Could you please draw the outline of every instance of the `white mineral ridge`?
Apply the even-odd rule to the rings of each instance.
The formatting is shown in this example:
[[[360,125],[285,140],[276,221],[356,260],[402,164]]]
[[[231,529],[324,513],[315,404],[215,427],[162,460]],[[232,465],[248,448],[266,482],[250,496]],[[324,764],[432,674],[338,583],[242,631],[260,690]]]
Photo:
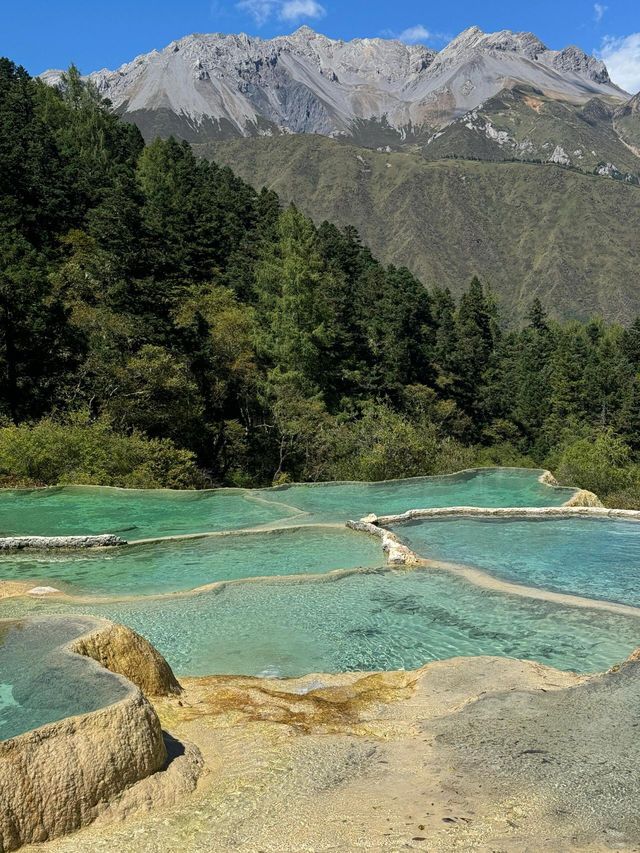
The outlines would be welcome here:
[[[625,102],[629,96],[611,82],[605,64],[572,45],[561,51],[550,50],[532,33],[503,31],[487,35],[475,26],[464,31],[439,52],[422,45],[408,45],[396,40],[371,38],[335,41],[304,26],[289,35],[266,40],[241,34],[193,34],[137,58],[114,71],[105,68],[88,76],[121,114],[167,109],[196,127],[207,121],[229,123],[234,133],[247,135],[259,132],[258,122],[267,122],[264,132],[274,125],[288,132],[308,132],[329,135],[349,133],[356,119],[385,119],[396,129],[418,125],[443,126],[508,86],[523,84],[580,104],[595,96],[610,96]],[[46,71],[41,77],[51,85],[59,81],[60,71]]]

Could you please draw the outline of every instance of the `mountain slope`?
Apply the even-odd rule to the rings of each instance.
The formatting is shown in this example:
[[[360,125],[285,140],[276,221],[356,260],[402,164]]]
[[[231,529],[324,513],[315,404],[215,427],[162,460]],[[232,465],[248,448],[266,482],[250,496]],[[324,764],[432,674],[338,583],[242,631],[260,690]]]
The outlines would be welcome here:
[[[633,100],[617,108],[600,98],[594,97],[584,104],[575,104],[551,98],[534,89],[521,87],[504,90],[434,134],[422,146],[422,154],[430,160],[453,156],[495,161],[519,159],[524,161],[553,162],[604,175],[612,175],[636,182],[640,174],[640,151],[624,137],[640,145],[640,112],[633,109]]]
[[[640,188],[621,182],[585,174],[553,164],[494,163],[457,160],[427,161],[418,154],[374,152],[313,135],[228,141],[196,147],[198,152],[229,166],[255,186],[269,185],[285,200],[293,201],[318,222],[325,219],[356,226],[364,240],[383,261],[407,266],[428,285],[448,286],[459,294],[475,273],[493,285],[510,320],[521,318],[537,295],[554,315],[587,317],[596,312],[611,320],[626,322],[640,313],[640,249],[636,238],[640,228]]]
[[[291,35],[267,40],[240,35],[193,34],[136,59],[113,71],[106,69],[89,75],[103,96],[110,99],[118,113],[139,126],[146,137],[176,135],[191,141],[282,133],[318,133],[331,136],[352,135],[357,126],[359,140],[368,143],[362,130],[371,122],[371,140],[378,139],[378,124],[392,129],[396,144],[420,136],[423,129],[437,130],[504,89],[519,85],[531,86],[550,97],[580,104],[597,95],[620,105],[628,96],[611,82],[604,64],[573,46],[560,51],[549,50],[534,34],[503,31],[489,35],[472,26],[455,38],[440,53],[422,46],[382,39],[357,39],[347,42],[330,39],[304,26]],[[42,78],[55,84],[61,72],[49,71]]]

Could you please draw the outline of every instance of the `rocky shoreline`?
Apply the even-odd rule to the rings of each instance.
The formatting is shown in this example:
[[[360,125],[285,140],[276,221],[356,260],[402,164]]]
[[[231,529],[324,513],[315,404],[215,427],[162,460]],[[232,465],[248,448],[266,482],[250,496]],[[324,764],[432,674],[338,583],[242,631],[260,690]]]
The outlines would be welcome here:
[[[634,655],[628,662],[601,675],[585,676],[554,670],[533,662],[491,657],[459,658],[435,662],[411,672],[313,674],[297,679],[272,680],[237,676],[215,676],[183,679],[181,695],[153,699],[162,726],[181,742],[191,741],[200,750],[205,767],[195,792],[169,806],[163,801],[124,820],[104,816],[80,833],[26,849],[30,853],[83,853],[87,850],[108,849],[131,853],[222,851],[289,853],[294,850],[330,853],[337,851],[461,850],[554,851],[633,849],[640,840],[637,794],[640,776],[635,728],[640,665]]]

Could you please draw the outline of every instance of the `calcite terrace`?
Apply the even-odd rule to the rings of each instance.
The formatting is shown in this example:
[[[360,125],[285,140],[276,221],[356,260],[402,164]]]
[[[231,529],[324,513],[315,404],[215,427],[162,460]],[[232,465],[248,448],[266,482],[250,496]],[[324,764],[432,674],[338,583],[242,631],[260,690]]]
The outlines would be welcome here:
[[[106,811],[114,809],[114,800],[124,797],[129,812],[138,800],[145,801],[147,788],[137,789],[137,785],[162,770],[156,783],[156,800],[162,802],[164,780],[170,789],[192,789],[198,776],[199,754],[191,748],[187,759],[172,768],[158,716],[138,685],[157,695],[180,693],[180,688],[165,661],[148,643],[128,628],[90,617],[46,617],[18,621],[0,620],[0,634],[3,644],[3,676],[32,634],[42,638],[43,673],[37,683],[30,681],[30,673],[14,673],[13,700],[21,717],[38,722],[41,713],[50,721],[0,742],[0,852],[10,851],[26,843],[44,841],[84,826]],[[39,697],[53,678],[49,691],[62,704],[56,709],[56,699],[46,696],[44,709],[38,711]],[[65,640],[62,646],[49,648],[53,637]],[[19,635],[6,647],[12,632]],[[125,671],[130,680],[117,673]]]

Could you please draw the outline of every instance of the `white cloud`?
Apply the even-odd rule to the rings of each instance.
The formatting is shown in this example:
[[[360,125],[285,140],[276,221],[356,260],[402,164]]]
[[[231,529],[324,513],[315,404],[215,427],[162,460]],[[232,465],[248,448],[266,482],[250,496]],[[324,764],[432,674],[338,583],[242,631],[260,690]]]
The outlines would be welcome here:
[[[602,19],[603,16],[609,7],[599,3],[594,3],[594,16],[596,23],[599,23]]]
[[[242,0],[235,5],[237,9],[248,12],[254,19],[258,26],[262,26],[270,18],[276,4],[273,0]]]
[[[448,41],[452,37],[441,33],[431,31],[421,24],[417,24],[407,28],[400,32],[390,29],[383,30],[380,34],[382,37],[389,38],[401,41],[407,44],[426,43],[427,40],[444,42]]]
[[[431,36],[431,34],[423,25],[419,24],[408,28],[407,28],[398,34],[397,38],[402,41],[408,44],[413,44],[421,42],[426,42]]]
[[[624,37],[618,37],[607,36],[603,39],[601,48],[598,55],[606,64],[611,78],[617,85],[629,92],[634,93],[640,91],[640,32]]]
[[[326,15],[326,9],[315,0],[287,0],[283,4],[279,11],[278,16],[281,20],[292,22],[296,22],[304,18],[309,18],[320,19]]]
[[[236,4],[236,8],[251,15],[258,26],[262,26],[275,15],[279,20],[294,23],[305,18],[319,19],[326,15],[326,9],[315,0],[242,0]]]

